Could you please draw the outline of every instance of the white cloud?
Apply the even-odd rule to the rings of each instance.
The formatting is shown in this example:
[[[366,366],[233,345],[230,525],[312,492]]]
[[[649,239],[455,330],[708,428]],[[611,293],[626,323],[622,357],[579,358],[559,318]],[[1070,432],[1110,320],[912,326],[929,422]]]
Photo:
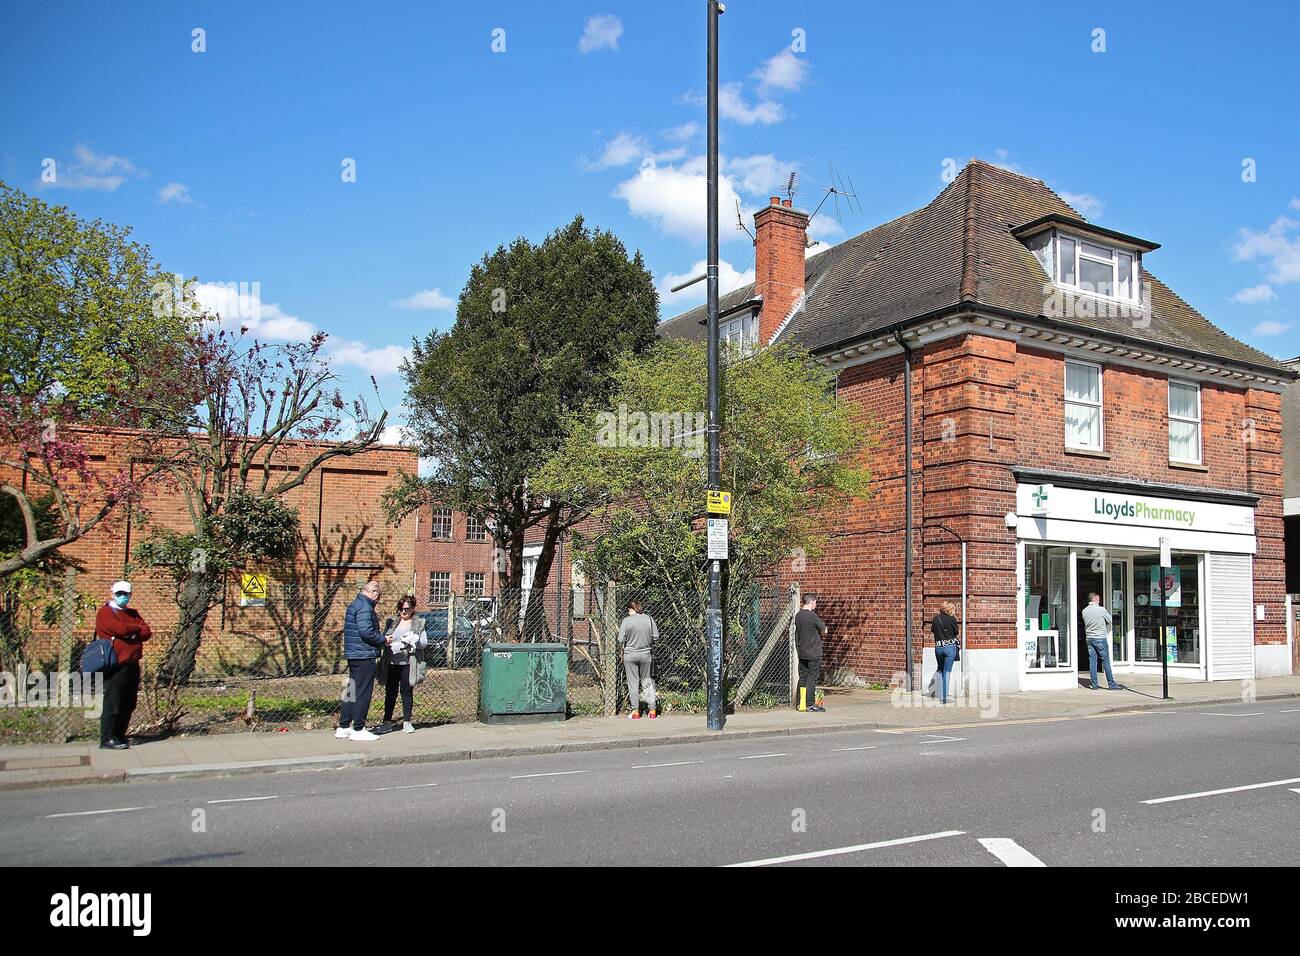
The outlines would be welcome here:
[[[73,160],[55,163],[55,181],[43,184],[56,188],[85,189],[104,191],[114,191],[129,179],[140,178],[148,174],[138,169],[132,161],[124,157],[98,153],[83,144],[76,144],[73,149]]]
[[[397,375],[403,362],[410,355],[409,348],[395,345],[371,347],[360,341],[349,340],[327,347],[332,364],[353,366],[377,377]]]
[[[1253,304],[1270,301],[1277,298],[1275,291],[1267,284],[1261,284],[1244,288],[1230,297],[1232,301],[1241,304]]]
[[[757,79],[761,91],[776,89],[791,91],[798,91],[807,78],[808,70],[808,62],[795,56],[792,50],[787,47],[763,63],[753,74]]]
[[[635,136],[626,132],[620,132],[611,140],[606,143],[600,157],[586,165],[588,169],[601,169],[622,166],[637,160],[649,152],[649,144],[643,137]]]
[[[319,330],[314,325],[287,313],[276,304],[263,302],[260,295],[260,283],[205,283],[196,283],[194,289],[195,297],[203,311],[220,317],[221,324],[232,331],[244,327],[254,336],[263,340],[306,341]]]
[[[1101,218],[1104,208],[1104,202],[1096,196],[1086,193],[1073,193],[1063,190],[1058,193],[1064,201],[1078,211],[1084,218],[1091,219]]]
[[[707,293],[707,281],[700,281],[676,293],[669,291],[674,285],[704,273],[707,265],[705,260],[699,260],[687,272],[680,274],[667,274],[658,283],[661,305],[665,315],[671,317],[704,301]],[[723,296],[743,285],[754,282],[755,273],[752,267],[741,273],[726,260],[719,260],[719,295]]]
[[[455,307],[455,301],[441,292],[438,288],[419,291],[408,297],[393,302],[392,305],[399,308],[414,310],[446,310]]]
[[[1272,283],[1281,284],[1300,281],[1300,237],[1295,234],[1300,223],[1286,216],[1280,216],[1265,230],[1261,231],[1243,228],[1238,231],[1232,250],[1235,261],[1247,261],[1264,260],[1267,268],[1266,278]]]
[[[1289,204],[1289,208],[1296,210],[1300,210],[1300,198],[1296,198],[1291,200]]]
[[[157,196],[158,200],[164,203],[173,202],[180,204],[192,204],[193,200],[189,193],[189,187],[179,182],[172,182],[167,184],[158,191]]]
[[[688,122],[668,129],[663,132],[664,137],[674,141],[683,142],[694,137],[699,130],[699,124],[695,122]]]
[[[1252,333],[1255,336],[1274,336],[1282,334],[1288,331],[1293,327],[1293,323],[1267,320],[1259,323],[1253,328]]]
[[[584,32],[578,43],[578,49],[583,54],[604,49],[618,50],[618,41],[624,30],[621,19],[613,15],[594,15],[587,20]]]
[[[823,206],[818,215],[809,222],[808,233],[812,238],[826,244],[835,242],[846,234],[844,227],[828,211],[827,206]],[[816,254],[811,249],[808,254]],[[817,251],[821,251],[821,247],[817,247]],[[830,205],[830,200],[826,205]]]
[[[1026,170],[1019,164],[1011,160],[1009,150],[1002,148],[998,148],[994,150],[992,164],[1016,173],[1023,175],[1027,175]]]
[[[790,172],[797,170],[798,164],[778,160],[772,153],[748,156],[723,157],[722,170],[730,176],[734,184],[741,190],[747,193],[770,194],[784,189]]]
[[[742,83],[732,82],[723,85],[719,91],[719,113],[721,118],[735,121],[743,125],[751,125],[758,123],[769,125],[779,122],[786,117],[782,104],[766,99],[761,99],[752,106],[744,99]]]
[[[701,242],[705,234],[707,189],[704,157],[696,157],[678,166],[660,166],[652,159],[646,159],[633,177],[619,184],[612,195],[627,202],[629,214],[652,222],[665,233]],[[719,208],[727,217],[735,208],[738,196],[730,178],[721,175],[719,182]],[[722,230],[723,238],[732,238],[726,230]],[[735,236],[744,236],[737,230]]]

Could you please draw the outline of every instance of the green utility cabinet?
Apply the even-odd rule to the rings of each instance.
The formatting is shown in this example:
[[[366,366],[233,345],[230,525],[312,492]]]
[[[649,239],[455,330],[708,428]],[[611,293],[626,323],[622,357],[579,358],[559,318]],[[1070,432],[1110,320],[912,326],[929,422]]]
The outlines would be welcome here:
[[[501,723],[566,720],[567,706],[568,648],[562,643],[493,643],[485,646],[482,653],[480,685],[479,719],[484,723]]]

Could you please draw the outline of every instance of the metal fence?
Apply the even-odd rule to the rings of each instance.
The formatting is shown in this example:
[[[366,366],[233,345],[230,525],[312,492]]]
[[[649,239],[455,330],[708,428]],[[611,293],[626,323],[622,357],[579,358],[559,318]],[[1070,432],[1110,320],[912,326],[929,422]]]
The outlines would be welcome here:
[[[169,687],[158,680],[159,665],[175,635],[178,617],[173,590],[137,586],[131,604],[154,629],[144,655],[142,688],[131,731],[138,736],[328,727],[337,720],[348,665],[342,657],[342,617],[358,588],[357,581],[342,578],[328,588],[271,587],[262,604],[232,608],[230,589],[209,615],[191,679],[183,687]],[[430,644],[421,653],[430,670],[414,691],[413,719],[417,726],[476,719],[483,646],[511,638],[564,643],[569,649],[568,703],[570,716],[613,715],[626,707],[627,695],[617,634],[629,598],[636,596],[659,627],[652,663],[661,712],[704,713],[707,652],[702,596],[695,593],[628,592],[613,583],[592,583],[581,588],[547,589],[512,595],[450,595],[445,606],[422,611]],[[0,740],[62,740],[94,736],[98,721],[86,708],[60,705],[55,691],[36,699],[22,690],[60,673],[74,682],[81,650],[93,636],[94,604],[66,581],[43,608],[18,608],[6,618],[0,665],[20,698],[0,708]],[[789,703],[793,683],[792,626],[795,599],[790,588],[768,585],[731,598],[731,633],[725,665],[729,705],[761,708]],[[385,717],[385,688],[377,684],[369,715],[372,723]],[[385,598],[377,608],[381,625],[396,617],[393,598]],[[401,719],[400,697],[393,714]]]

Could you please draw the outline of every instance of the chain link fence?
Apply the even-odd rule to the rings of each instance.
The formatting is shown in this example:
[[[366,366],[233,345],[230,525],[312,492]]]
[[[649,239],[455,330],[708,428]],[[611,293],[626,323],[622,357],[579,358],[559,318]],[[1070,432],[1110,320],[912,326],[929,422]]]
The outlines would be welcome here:
[[[329,727],[336,723],[348,665],[342,657],[342,620],[366,576],[339,574],[310,583],[269,581],[263,596],[249,600],[236,576],[208,614],[192,676],[182,687],[170,687],[158,680],[159,666],[176,634],[179,618],[174,585],[138,578],[131,602],[154,632],[144,651],[142,684],[131,732],[137,736]],[[595,583],[506,594],[451,594],[444,605],[420,611],[430,643],[421,653],[429,671],[414,689],[413,719],[417,726],[477,719],[481,657],[485,645],[516,639],[563,643],[569,650],[568,700],[570,716],[613,715],[626,707],[627,693],[617,632],[630,598],[637,597],[659,627],[652,663],[661,713],[705,711],[707,650],[703,594],[624,590],[614,583]],[[76,672],[82,649],[93,637],[94,616],[101,603],[81,593],[74,573],[37,608],[11,606],[0,622],[0,665],[7,687],[0,709],[0,740],[18,741],[86,739],[97,734],[97,714],[87,696],[87,706],[78,706],[82,675]],[[793,590],[773,584],[730,596],[730,634],[725,665],[729,706],[768,707],[789,703],[794,679],[791,621],[795,610]],[[382,627],[396,619],[396,592],[390,588],[376,609]],[[374,723],[383,718],[385,689],[377,682],[369,716]]]

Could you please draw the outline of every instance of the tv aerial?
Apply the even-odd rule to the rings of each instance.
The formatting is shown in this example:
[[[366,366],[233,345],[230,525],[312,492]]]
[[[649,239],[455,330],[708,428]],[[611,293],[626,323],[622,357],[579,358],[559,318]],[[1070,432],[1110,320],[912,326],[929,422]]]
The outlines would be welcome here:
[[[820,187],[825,194],[820,201],[809,218],[810,223],[825,204],[828,199],[832,200],[836,221],[841,221],[840,203],[842,199],[846,208],[850,213],[861,214],[861,207],[851,177],[847,176],[847,186],[845,182],[846,177],[840,175],[832,165],[828,164],[828,179],[831,185]]]

